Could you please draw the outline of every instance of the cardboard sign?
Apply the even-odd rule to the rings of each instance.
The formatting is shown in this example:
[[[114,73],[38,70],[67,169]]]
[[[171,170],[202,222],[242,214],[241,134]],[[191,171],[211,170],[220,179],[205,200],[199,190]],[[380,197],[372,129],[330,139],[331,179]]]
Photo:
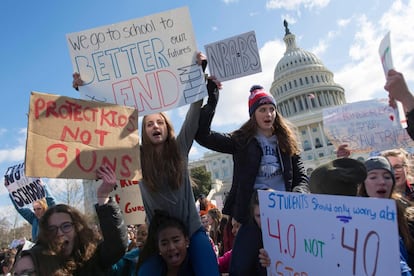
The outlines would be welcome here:
[[[264,247],[271,259],[271,264],[268,268],[268,275],[299,275],[303,276],[324,275],[348,276],[353,275],[375,275],[379,276],[400,275],[399,250],[399,239],[395,201],[391,199],[384,199],[308,194],[273,191],[259,191],[261,223]]]
[[[251,31],[246,33],[213,43],[205,45],[205,49],[209,65],[210,75],[217,77],[218,80],[223,81],[234,79],[253,74],[258,73],[262,71],[258,47],[255,32]]]
[[[121,211],[123,214],[126,225],[135,224],[144,224],[146,216],[142,198],[139,183],[139,181],[135,180],[119,180],[114,190],[111,194],[116,200],[121,209]]]
[[[194,102],[208,96],[203,72],[200,66],[196,64],[197,49],[188,8],[185,7],[153,15],[79,32],[67,34],[67,41],[74,71],[79,73],[85,84],[79,88],[82,97],[88,100],[131,106],[139,110],[139,116],[174,108]]]
[[[329,140],[337,147],[342,144],[347,144],[353,153],[379,151],[395,148],[414,146],[414,143],[400,123],[398,112],[389,106],[388,99],[376,99],[374,100],[362,101],[323,109],[323,125],[324,131]]]
[[[44,184],[40,178],[34,178],[26,177],[24,173],[24,163],[13,166],[9,167],[6,171],[4,177],[4,183],[12,199],[17,207],[21,208],[27,205],[31,205],[32,203],[46,197],[46,192],[44,188]]]
[[[140,179],[140,170],[138,136],[138,115],[137,110],[128,107],[75,99],[56,95],[32,92],[30,100],[30,105],[27,142],[26,146],[25,173],[28,176],[56,178],[87,179],[96,179],[96,169],[103,165],[109,165],[115,172],[118,179]]]

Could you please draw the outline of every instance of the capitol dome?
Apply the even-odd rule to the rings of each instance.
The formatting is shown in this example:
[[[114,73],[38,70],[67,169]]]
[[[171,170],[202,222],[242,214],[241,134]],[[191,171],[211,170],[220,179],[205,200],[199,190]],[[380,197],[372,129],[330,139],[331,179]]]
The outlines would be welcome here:
[[[296,45],[295,35],[290,32],[288,28],[288,23],[284,20],[285,32],[284,40],[286,45],[286,50],[283,56],[276,65],[274,72],[274,78],[269,92],[275,97],[278,112],[296,126],[301,144],[302,151],[301,155],[309,174],[317,166],[335,158],[335,148],[326,136],[323,130],[323,120],[322,116],[324,108],[346,104],[344,88],[335,82],[333,73],[325,67],[321,60],[314,54],[308,51],[302,49]]]

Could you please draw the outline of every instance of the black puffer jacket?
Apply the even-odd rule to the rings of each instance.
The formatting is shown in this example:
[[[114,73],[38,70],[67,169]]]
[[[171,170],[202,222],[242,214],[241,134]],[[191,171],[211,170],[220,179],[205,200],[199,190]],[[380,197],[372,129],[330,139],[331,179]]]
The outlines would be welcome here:
[[[230,192],[225,202],[223,213],[230,215],[235,218],[238,222],[243,223],[247,222],[249,211],[249,206],[250,198],[253,193],[255,180],[258,173],[262,155],[262,151],[257,140],[253,138],[247,141],[241,141],[229,133],[220,133],[211,130],[211,123],[214,116],[215,110],[218,100],[218,89],[213,91],[210,86],[208,103],[202,109],[200,114],[199,127],[196,137],[196,141],[201,145],[211,150],[224,153],[232,154],[234,165],[232,185]],[[290,156],[277,149],[284,179],[286,191],[309,193],[308,178],[302,161],[299,155]]]

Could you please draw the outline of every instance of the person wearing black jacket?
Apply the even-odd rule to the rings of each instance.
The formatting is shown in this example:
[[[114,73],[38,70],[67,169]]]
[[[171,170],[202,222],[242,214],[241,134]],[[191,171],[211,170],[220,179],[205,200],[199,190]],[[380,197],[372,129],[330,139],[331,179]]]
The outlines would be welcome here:
[[[49,208],[41,218],[39,226],[40,230],[37,243],[23,255],[30,255],[33,263],[33,269],[37,275],[107,275],[111,266],[115,263],[124,255],[128,241],[126,228],[121,211],[117,204],[109,195],[115,186],[116,182],[115,174],[111,168],[102,165],[97,172],[97,176],[103,180],[97,191],[98,202],[95,206],[100,225],[101,235],[100,237],[93,228],[88,225],[86,217],[75,208],[65,204],[59,204]],[[18,269],[19,263],[17,260],[15,269]]]
[[[270,189],[294,192],[309,193],[308,178],[300,156],[299,149],[293,128],[289,123],[276,109],[275,99],[259,85],[255,85],[250,89],[249,106],[250,119],[237,130],[231,133],[220,133],[211,130],[211,124],[219,96],[218,89],[214,89],[215,97],[210,96],[207,103],[202,109],[200,114],[199,127],[195,140],[201,145],[212,150],[233,155],[234,164],[232,186],[224,204],[223,213],[231,216],[238,222],[242,224],[238,234],[246,232],[250,233],[249,239],[236,238],[232,254],[233,254],[230,267],[230,275],[250,275],[251,267],[247,267],[251,263],[258,263],[246,260],[242,252],[237,252],[238,248],[243,248],[244,253],[248,251],[258,258],[259,254],[258,250],[261,245],[256,242],[261,240],[261,233],[255,225],[249,222],[249,203],[252,195],[256,191],[262,189]],[[216,85],[212,81],[209,85]]]

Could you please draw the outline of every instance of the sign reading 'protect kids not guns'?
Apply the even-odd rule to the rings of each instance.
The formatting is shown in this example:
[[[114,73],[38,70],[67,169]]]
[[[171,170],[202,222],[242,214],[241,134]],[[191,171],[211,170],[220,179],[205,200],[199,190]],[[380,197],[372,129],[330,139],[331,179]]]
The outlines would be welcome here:
[[[140,172],[138,136],[138,113],[136,109],[107,103],[101,103],[42,93],[32,92],[30,99],[29,119],[26,149],[25,170],[26,176],[33,177],[65,178],[78,179],[96,179],[96,170],[102,165],[107,165],[113,169],[118,179],[127,179],[136,180],[140,178]]]
[[[264,248],[270,256],[271,264],[267,269],[269,275],[293,275],[308,276],[331,275],[341,276],[358,275],[375,275],[379,276],[400,275],[399,240],[395,200],[371,198],[296,193],[275,191],[259,191],[260,214]]]
[[[197,49],[188,8],[184,7],[161,13],[106,26],[74,33],[67,34],[67,41],[73,66],[75,72],[79,72],[84,84],[79,89],[83,98],[94,101],[112,103],[135,107],[139,112],[139,116],[154,113],[188,104],[201,99],[208,95],[201,66],[196,64]]]

